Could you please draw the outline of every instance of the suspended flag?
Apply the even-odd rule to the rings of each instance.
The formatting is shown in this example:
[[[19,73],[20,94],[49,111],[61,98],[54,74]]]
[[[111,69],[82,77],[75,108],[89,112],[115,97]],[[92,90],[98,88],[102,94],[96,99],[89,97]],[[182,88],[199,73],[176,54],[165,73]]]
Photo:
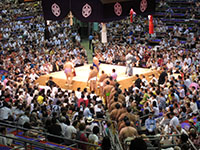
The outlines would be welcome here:
[[[133,15],[137,15],[136,14],[132,8],[130,11],[130,21],[132,24],[133,20]]]
[[[53,21],[57,20],[61,20],[65,18],[69,12],[70,9],[69,8],[70,4],[69,6],[69,0],[42,0],[42,6],[44,15],[44,19],[47,20],[53,20]]]
[[[100,13],[102,12],[101,9],[101,2],[96,0],[72,0],[71,7],[72,9],[71,10],[74,16],[80,20],[84,22],[91,22],[96,21],[97,18],[100,18]]]
[[[153,16],[152,15],[148,15],[149,21],[149,34],[153,34],[154,32],[154,27],[153,20]]]
[[[71,11],[70,12],[68,16],[69,20],[69,23],[71,27],[73,24],[73,15]]]
[[[133,9],[131,9],[130,12],[130,21],[132,24],[133,20]]]
[[[123,19],[129,15],[131,7],[138,15],[146,15],[153,14],[155,11],[155,0],[102,0],[42,0],[42,4],[44,15],[45,20],[61,20],[65,18],[70,11],[71,11],[74,16],[78,19],[84,22],[106,22]]]
[[[107,43],[107,36],[106,23],[102,23],[101,25],[102,25],[101,35],[101,39],[102,43]]]

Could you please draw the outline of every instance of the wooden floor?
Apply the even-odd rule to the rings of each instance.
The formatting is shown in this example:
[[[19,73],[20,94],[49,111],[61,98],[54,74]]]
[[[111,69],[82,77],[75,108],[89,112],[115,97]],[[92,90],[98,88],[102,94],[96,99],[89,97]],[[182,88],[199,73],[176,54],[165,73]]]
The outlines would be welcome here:
[[[62,88],[65,89],[76,90],[79,86],[82,89],[86,87],[87,87],[87,79],[89,74],[90,68],[89,70],[90,64],[89,64],[87,65],[86,65],[79,67],[76,68],[76,77],[73,78],[73,85],[72,87],[68,87],[65,85],[66,81],[66,77],[65,76],[64,71],[61,71],[53,73],[46,75],[40,76],[40,77],[36,82],[40,84],[38,85],[45,85],[48,80],[49,77],[52,76],[54,81]],[[133,67],[133,76],[129,77],[126,75],[125,74],[126,67],[125,66],[121,66],[105,64],[101,64],[100,67],[100,73],[102,69],[106,73],[111,75],[112,69],[115,69],[117,74],[118,75],[117,80],[120,84],[122,88],[122,89],[130,87],[135,79],[136,79],[135,74],[144,75],[145,75],[146,79],[149,80],[150,80],[153,73],[157,76],[159,76],[159,71],[155,70],[140,68]]]

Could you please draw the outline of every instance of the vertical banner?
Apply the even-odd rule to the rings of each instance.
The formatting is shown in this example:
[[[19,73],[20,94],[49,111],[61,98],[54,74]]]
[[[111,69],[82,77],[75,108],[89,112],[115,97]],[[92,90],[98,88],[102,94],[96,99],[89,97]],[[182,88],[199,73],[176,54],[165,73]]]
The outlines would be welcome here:
[[[102,23],[102,28],[101,35],[101,39],[102,43],[107,43],[107,35],[106,24],[104,23]]]
[[[154,32],[154,27],[153,20],[153,16],[152,15],[148,15],[149,21],[149,34],[153,34]]]

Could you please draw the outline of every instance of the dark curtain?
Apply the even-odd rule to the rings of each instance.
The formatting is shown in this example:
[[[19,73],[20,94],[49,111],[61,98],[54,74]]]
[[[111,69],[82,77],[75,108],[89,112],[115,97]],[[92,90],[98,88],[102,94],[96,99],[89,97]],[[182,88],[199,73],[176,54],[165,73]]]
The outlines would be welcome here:
[[[84,22],[106,22],[123,19],[124,18],[128,16],[129,16],[130,11],[131,7],[137,14],[138,15],[144,15],[144,16],[152,14],[155,12],[155,0],[130,0],[115,2],[107,3],[103,3],[103,1],[99,0],[42,0],[42,4],[44,15],[45,20],[61,20],[66,17],[70,10],[71,10],[74,16],[78,19]],[[142,8],[140,7],[143,6]]]

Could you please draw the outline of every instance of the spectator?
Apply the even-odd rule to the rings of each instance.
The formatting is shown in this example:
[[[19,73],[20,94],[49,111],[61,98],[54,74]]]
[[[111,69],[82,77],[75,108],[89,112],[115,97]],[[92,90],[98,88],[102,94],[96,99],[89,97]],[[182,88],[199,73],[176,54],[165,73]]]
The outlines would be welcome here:
[[[158,84],[164,84],[166,82],[168,75],[166,72],[166,71],[163,67],[162,72],[159,77]]]
[[[77,134],[77,139],[83,142],[88,142],[88,139],[85,133],[85,129],[86,127],[84,123],[81,123],[79,126],[79,132]],[[84,149],[82,150],[87,150],[87,145],[85,144],[79,144],[79,148]]]
[[[89,143],[95,144],[98,145],[99,141],[98,135],[99,133],[99,127],[98,126],[94,126],[93,131],[94,132],[90,134],[88,138]],[[93,149],[91,148],[95,149],[97,148],[93,146],[89,146],[89,149]]]
[[[179,124],[179,120],[175,115],[173,112],[170,114],[171,121],[170,119],[170,125],[172,128],[176,128]]]
[[[107,136],[105,136],[102,141],[101,148],[103,150],[111,150],[111,142],[109,137]]]
[[[148,134],[155,135],[156,126],[156,122],[155,119],[154,119],[152,114],[150,112],[149,117],[149,118],[145,120],[145,125],[147,133]]]
[[[58,124],[56,119],[54,118],[52,118],[51,123],[51,124],[48,129],[48,133],[52,134],[53,135],[61,136],[62,134],[62,129],[60,125]],[[59,143],[59,144],[63,142],[63,139],[51,136],[48,136],[48,140],[55,143]]]
[[[142,150],[140,149],[144,150],[147,150],[147,145],[145,141],[143,139],[139,138],[135,138],[135,139],[131,141],[130,148],[130,150]]]
[[[2,136],[0,136],[0,144],[2,145],[6,145],[7,147],[7,142],[8,142],[6,137]],[[1,127],[0,130],[0,134],[2,135],[6,135],[6,128],[5,127]]]

